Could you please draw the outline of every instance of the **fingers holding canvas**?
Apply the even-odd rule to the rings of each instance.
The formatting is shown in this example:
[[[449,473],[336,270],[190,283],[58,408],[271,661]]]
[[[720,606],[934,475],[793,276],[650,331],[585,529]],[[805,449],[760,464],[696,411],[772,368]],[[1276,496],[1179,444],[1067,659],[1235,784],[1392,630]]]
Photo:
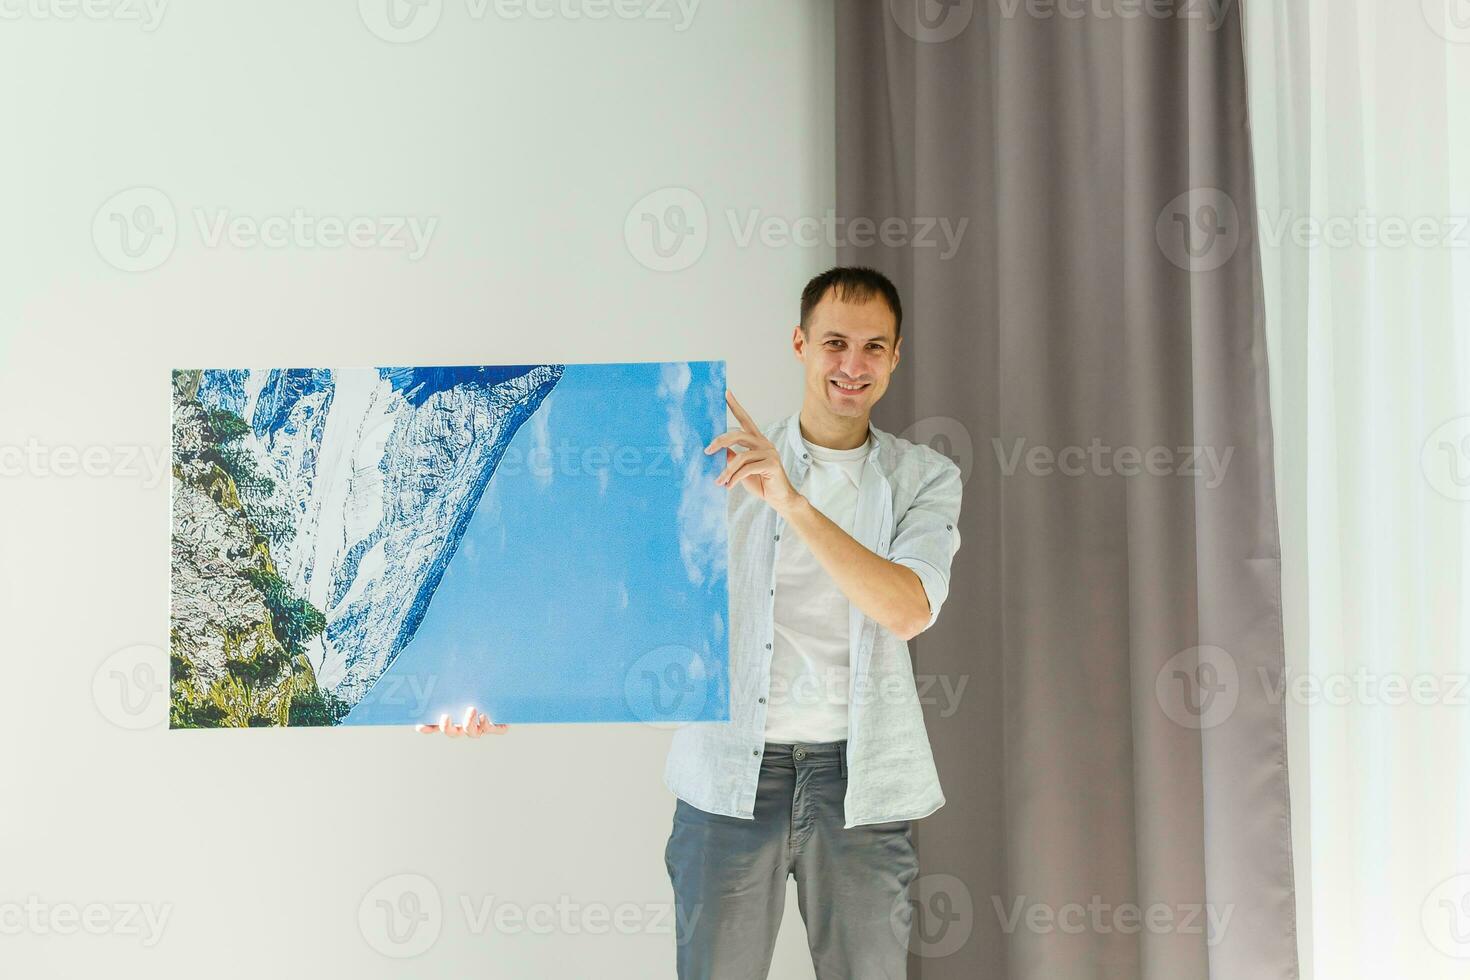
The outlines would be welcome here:
[[[748,414],[738,402],[732,392],[727,389],[726,394],[727,404],[743,428],[752,433],[759,433],[759,428]]]

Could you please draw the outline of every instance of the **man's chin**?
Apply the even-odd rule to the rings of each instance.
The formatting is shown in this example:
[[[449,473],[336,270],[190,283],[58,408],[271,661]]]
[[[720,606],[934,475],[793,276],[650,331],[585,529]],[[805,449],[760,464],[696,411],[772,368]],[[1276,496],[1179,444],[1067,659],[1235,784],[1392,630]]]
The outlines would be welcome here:
[[[829,410],[835,415],[843,417],[860,417],[867,413],[871,407],[870,400],[865,392],[863,397],[859,398],[844,397],[839,395],[828,394],[827,403]]]

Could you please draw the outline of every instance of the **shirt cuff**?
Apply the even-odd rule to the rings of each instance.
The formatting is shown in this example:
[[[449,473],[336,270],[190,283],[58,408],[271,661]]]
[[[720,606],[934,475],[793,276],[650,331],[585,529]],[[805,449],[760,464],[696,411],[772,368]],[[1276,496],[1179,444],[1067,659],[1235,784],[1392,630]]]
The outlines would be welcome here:
[[[932,565],[920,559],[908,557],[892,558],[895,563],[910,569],[918,576],[928,601],[930,612],[929,618],[921,632],[928,629],[937,619],[941,607],[947,595],[947,583],[945,577]]]

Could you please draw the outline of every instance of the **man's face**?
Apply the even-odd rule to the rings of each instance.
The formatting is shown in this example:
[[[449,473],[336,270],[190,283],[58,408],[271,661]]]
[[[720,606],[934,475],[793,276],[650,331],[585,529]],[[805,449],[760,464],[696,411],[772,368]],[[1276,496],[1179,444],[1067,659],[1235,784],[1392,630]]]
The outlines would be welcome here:
[[[824,406],[835,415],[846,417],[865,417],[886,390],[892,372],[898,364],[900,343],[895,343],[895,318],[885,301],[878,295],[861,302],[841,302],[830,289],[808,316],[808,329],[805,336],[798,325],[793,340],[796,355],[805,365],[807,400]]]

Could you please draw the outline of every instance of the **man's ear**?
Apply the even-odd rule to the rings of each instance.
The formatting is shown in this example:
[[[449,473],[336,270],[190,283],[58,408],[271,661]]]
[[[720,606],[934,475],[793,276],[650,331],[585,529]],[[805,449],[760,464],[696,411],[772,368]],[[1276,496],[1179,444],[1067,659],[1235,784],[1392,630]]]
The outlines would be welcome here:
[[[894,354],[893,369],[896,369],[900,360],[903,338],[900,336],[894,347]]]
[[[804,360],[804,352],[806,337],[799,323],[794,329],[792,340],[794,355],[798,361]]]

